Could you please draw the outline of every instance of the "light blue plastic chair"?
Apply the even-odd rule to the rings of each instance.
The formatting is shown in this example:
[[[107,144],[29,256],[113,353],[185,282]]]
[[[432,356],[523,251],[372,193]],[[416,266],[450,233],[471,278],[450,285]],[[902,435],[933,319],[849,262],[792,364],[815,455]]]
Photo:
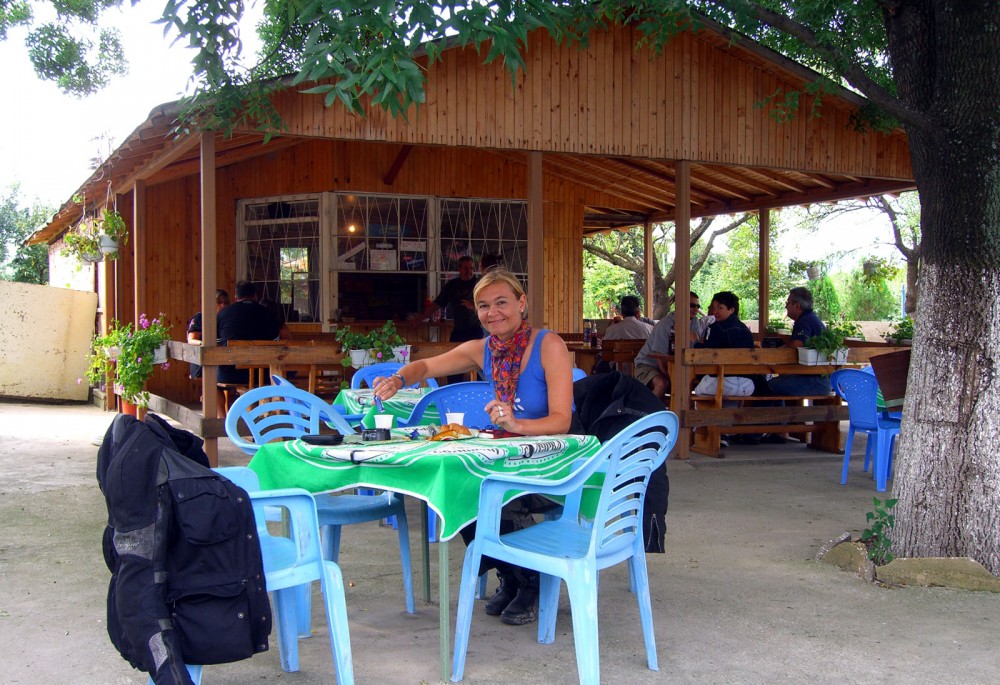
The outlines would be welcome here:
[[[351,381],[351,389],[358,389],[366,385],[371,388],[375,378],[380,376],[384,377],[388,376],[402,368],[403,364],[396,362],[382,362],[359,368],[354,374]],[[439,388],[437,380],[433,378],[429,378],[424,381],[429,388]],[[416,388],[420,386],[419,382],[404,386],[410,388]]]
[[[341,685],[353,684],[354,679],[343,577],[337,564],[323,558],[319,535],[319,521],[314,497],[304,489],[295,488],[261,491],[256,473],[246,467],[224,467],[215,470],[248,492],[253,505],[264,566],[267,590],[272,594],[272,602],[277,623],[277,639],[282,670],[288,672],[299,671],[298,646],[298,628],[301,612],[309,607],[302,602],[309,595],[300,589],[311,587],[311,582],[319,579],[324,600],[337,683]],[[288,536],[273,535],[268,529],[263,510],[265,506],[282,508],[286,513]]]
[[[432,405],[436,408],[443,422],[446,412],[464,412],[464,425],[475,428],[485,428],[492,425],[491,419],[485,408],[486,404],[496,397],[493,384],[483,381],[471,381],[445,385],[426,393],[414,407],[407,419],[397,421],[400,427],[418,427],[426,410]]]
[[[586,378],[587,374],[584,370],[577,367],[573,367],[572,372],[572,378],[573,382]]]
[[[227,435],[239,447],[249,454],[255,454],[260,445],[278,439],[292,439],[308,434],[318,434],[323,425],[330,422],[343,434],[354,432],[344,418],[338,414],[322,399],[306,391],[293,387],[272,385],[253,389],[239,397],[227,414],[225,423]],[[376,495],[342,494],[317,494],[315,498],[323,539],[324,558],[334,562],[339,560],[342,525],[378,520],[392,516],[397,516],[398,533],[406,608],[408,613],[415,612],[412,585],[412,572],[407,522],[403,497],[397,493],[387,491]],[[247,426],[253,438],[253,442],[246,441],[238,432],[241,425]],[[302,634],[308,634],[310,624],[306,615],[301,626]]]
[[[891,473],[891,459],[893,443],[900,430],[900,419],[891,418],[878,411],[876,401],[878,385],[873,374],[854,369],[841,369],[830,375],[831,384],[835,392],[847,403],[849,412],[849,426],[842,469],[841,485],[846,484],[849,464],[854,436],[857,431],[862,431],[868,435],[865,459],[865,470],[867,470],[869,459],[874,455],[873,475],[876,481],[876,490],[883,493],[887,488],[887,482]]]
[[[654,672],[658,668],[642,531],[642,509],[650,474],[664,462],[677,439],[679,421],[674,413],[662,410],[636,421],[602,446],[598,453],[578,466],[571,474],[557,481],[502,475],[489,475],[482,484],[476,535],[465,556],[458,605],[451,681],[460,682],[463,677],[479,567],[482,556],[488,556],[540,572],[538,643],[553,643],[561,579],[566,582],[570,600],[579,682],[597,685],[600,681],[597,597],[598,571],[627,560],[631,584],[637,597],[648,666]],[[507,491],[514,490],[566,498],[562,515],[518,531],[499,536],[500,513]],[[581,517],[580,506],[586,480],[598,470],[606,473],[593,522]]]

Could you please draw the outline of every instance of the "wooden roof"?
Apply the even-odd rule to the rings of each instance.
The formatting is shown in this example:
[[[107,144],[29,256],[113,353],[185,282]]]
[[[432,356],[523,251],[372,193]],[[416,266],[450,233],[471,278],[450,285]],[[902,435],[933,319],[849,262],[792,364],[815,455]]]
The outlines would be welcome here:
[[[670,220],[675,216],[674,160],[691,160],[691,217],[697,217],[898,192],[915,188],[905,136],[901,131],[860,133],[851,127],[852,116],[864,100],[844,89],[824,97],[819,117],[811,116],[812,97],[802,96],[795,118],[780,124],[761,103],[769,96],[796,89],[817,77],[812,71],[761,46],[718,28],[679,35],[659,54],[634,47],[638,37],[628,28],[594,33],[585,49],[557,45],[541,30],[531,34],[526,59],[528,70],[513,81],[500,64],[485,65],[472,48],[447,49],[442,60],[428,67],[427,102],[404,121],[374,109],[363,119],[339,107],[324,108],[322,98],[287,89],[275,101],[289,129],[264,145],[261,132],[241,131],[217,142],[217,163],[221,168],[319,137],[403,145],[456,146],[478,149],[525,165],[527,151],[543,151],[543,174],[612,196],[609,203],[585,208],[585,233],[655,220]],[[151,185],[199,173],[198,135],[176,135],[177,102],[156,107],[148,117],[78,189],[89,197],[103,197],[109,179],[116,193],[127,193],[139,179]],[[79,219],[80,207],[67,200],[50,223],[32,237],[32,242],[52,242]]]

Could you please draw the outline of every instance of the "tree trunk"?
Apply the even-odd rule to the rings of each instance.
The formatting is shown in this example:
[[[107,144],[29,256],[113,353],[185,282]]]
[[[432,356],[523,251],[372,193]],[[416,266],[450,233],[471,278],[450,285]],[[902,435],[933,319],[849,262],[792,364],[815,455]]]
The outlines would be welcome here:
[[[959,3],[901,3],[886,18],[891,58],[900,97],[912,109],[931,116],[934,127],[907,127],[914,172],[921,198],[922,254],[915,334],[893,488],[898,499],[892,549],[899,556],[970,556],[995,574],[1000,574],[1000,462],[996,441],[1000,431],[1000,157],[995,151],[1000,135],[1000,95],[996,80],[1000,67],[1000,6],[992,0],[969,0]]]

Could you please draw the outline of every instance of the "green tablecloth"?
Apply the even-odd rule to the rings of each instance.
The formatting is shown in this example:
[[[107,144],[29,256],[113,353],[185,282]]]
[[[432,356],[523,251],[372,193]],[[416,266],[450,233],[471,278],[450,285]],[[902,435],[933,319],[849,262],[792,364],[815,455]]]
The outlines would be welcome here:
[[[372,389],[349,389],[341,390],[332,404],[344,407],[347,414],[369,414],[374,406]],[[422,396],[431,390],[430,388],[418,388],[414,389],[403,389],[384,403],[385,412],[394,415],[398,419],[408,419],[414,406],[418,403]],[[429,407],[421,420],[421,424],[440,424],[440,418],[436,407]],[[366,423],[366,427],[371,428],[375,426]]]
[[[262,489],[301,487],[313,493],[359,487],[370,487],[391,490],[423,499],[442,518],[441,539],[448,540],[476,518],[481,480],[491,473],[515,473],[519,475],[555,479],[567,475],[575,459],[589,457],[598,451],[600,444],[594,436],[561,435],[497,439],[476,439],[436,442],[420,440],[371,445],[346,445],[335,447],[309,446],[299,440],[262,445],[248,466],[258,474]],[[512,490],[509,500],[518,494]],[[594,487],[600,488],[597,478]]]

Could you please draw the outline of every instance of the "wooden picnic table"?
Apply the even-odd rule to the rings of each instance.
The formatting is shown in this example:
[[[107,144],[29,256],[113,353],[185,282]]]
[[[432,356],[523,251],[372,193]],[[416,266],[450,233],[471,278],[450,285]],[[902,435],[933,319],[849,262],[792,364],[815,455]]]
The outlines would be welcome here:
[[[679,362],[690,370],[692,381],[699,375],[711,374],[717,377],[717,390],[715,396],[700,396],[673,391],[671,397],[671,407],[681,420],[682,435],[678,442],[678,458],[687,458],[692,450],[717,457],[722,432],[744,433],[788,432],[809,434],[809,444],[818,449],[834,452],[841,451],[839,422],[848,418],[847,409],[836,395],[800,397],[728,397],[722,394],[725,376],[779,375],[827,375],[841,368],[858,368],[869,363],[872,357],[897,351],[901,348],[885,346],[850,347],[847,365],[826,364],[813,366],[798,364],[798,351],[794,348],[713,349],[691,348],[682,351]],[[678,358],[671,355],[653,355],[670,378],[674,379]],[[758,402],[776,401],[795,402],[801,406],[744,406]],[[727,400],[734,402],[737,406],[724,406]],[[692,430],[695,438],[693,445],[690,436]]]

